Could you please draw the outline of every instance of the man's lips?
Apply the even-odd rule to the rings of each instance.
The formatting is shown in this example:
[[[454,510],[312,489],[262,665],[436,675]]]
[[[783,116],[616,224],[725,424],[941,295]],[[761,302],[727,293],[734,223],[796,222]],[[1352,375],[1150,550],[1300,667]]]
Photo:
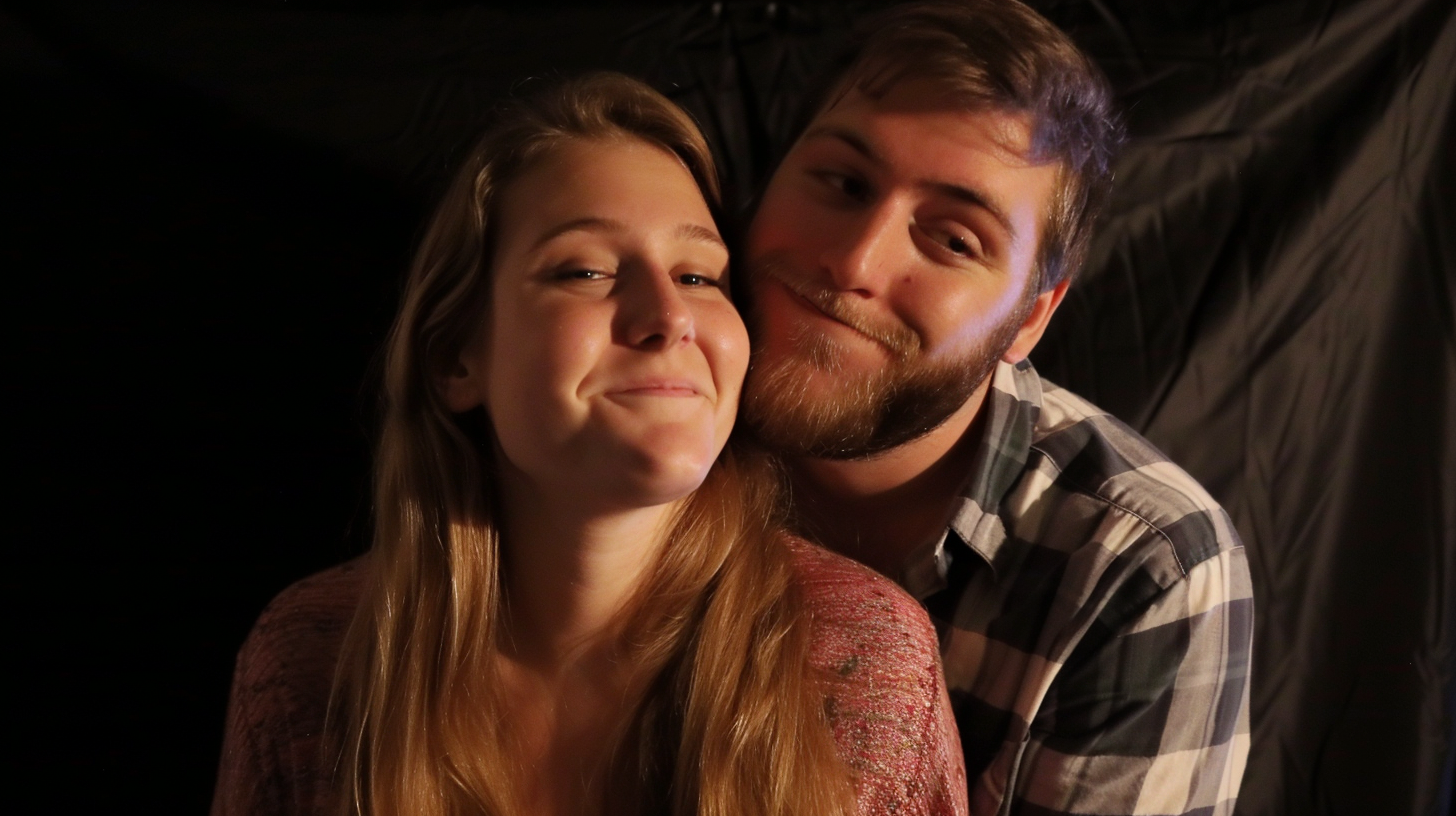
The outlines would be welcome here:
[[[792,301],[804,309],[824,319],[853,332],[862,338],[893,350],[883,337],[878,336],[851,322],[827,310],[814,300],[800,292],[788,283],[780,279],[775,280],[782,287]]]
[[[863,334],[859,329],[827,311],[814,301],[802,294],[788,283],[780,279],[775,279],[776,283],[781,286],[790,299],[806,310],[818,315],[822,318]]]
[[[781,287],[792,302],[807,312],[851,331],[858,336],[879,346],[894,357],[903,360],[914,356],[920,349],[920,338],[907,327],[872,317],[865,309],[853,301],[855,296],[837,293],[811,285],[806,281],[798,281],[793,277],[769,271],[764,276],[768,281]],[[799,287],[809,285],[807,291]]]

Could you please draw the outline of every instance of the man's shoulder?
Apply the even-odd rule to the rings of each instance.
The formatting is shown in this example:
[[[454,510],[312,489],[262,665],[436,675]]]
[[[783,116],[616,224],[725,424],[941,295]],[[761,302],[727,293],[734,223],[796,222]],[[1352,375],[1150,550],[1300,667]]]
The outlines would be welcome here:
[[[1083,398],[1045,382],[1027,365],[1003,369],[997,454],[1003,492],[984,491],[981,505],[968,496],[956,538],[983,558],[952,549],[947,591],[927,599],[943,627],[946,676],[966,752],[973,802],[987,812],[1005,807],[1008,799],[1043,813],[1131,812],[1160,782],[1147,768],[1175,768],[1186,777],[1213,751],[1236,752],[1246,728],[1247,664],[1252,625],[1252,593],[1245,553],[1228,515],[1204,488],[1137,432]]]
[[[1120,557],[1136,557],[1135,548],[1147,550],[1142,556],[1165,561],[1174,574],[1164,575],[1161,584],[1185,576],[1193,567],[1242,546],[1230,519],[1219,503],[1191,476],[1136,431],[1086,399],[1042,379],[1041,405],[1032,435],[1024,479],[1006,500],[1011,506],[1037,504],[1044,510],[1018,519],[1017,537],[1061,550],[1095,544]]]

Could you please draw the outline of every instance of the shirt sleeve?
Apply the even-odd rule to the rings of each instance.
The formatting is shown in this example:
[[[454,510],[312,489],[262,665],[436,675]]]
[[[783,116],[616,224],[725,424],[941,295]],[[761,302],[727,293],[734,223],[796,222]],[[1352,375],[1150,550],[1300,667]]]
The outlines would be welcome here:
[[[295,583],[272,601],[259,618],[239,652],[229,702],[222,752],[211,811],[212,816],[287,816],[333,812],[333,780],[323,756],[323,730],[339,650],[359,594],[360,574],[353,561]]]
[[[1252,596],[1245,550],[1237,546],[1199,563],[1140,610],[1126,612],[1109,603],[1061,667],[1024,739],[1011,796],[992,811],[1031,816],[1086,814],[1157,816],[1230,813],[1236,799],[1249,746],[1248,709],[1253,620]]]
[[[258,655],[252,639],[239,654],[230,697],[218,774],[210,816],[280,816],[294,811],[289,806],[288,782],[290,778],[284,753],[279,750],[279,738],[287,725],[280,721],[281,705],[268,678],[266,655]]]
[[[929,619],[914,600],[883,580],[883,608],[872,611],[854,638],[864,650],[847,676],[846,696],[841,697],[840,745],[858,774],[859,811],[866,816],[964,816],[968,813],[966,775],[963,755],[945,683],[937,640]]]
[[[968,812],[964,759],[946,688],[937,635],[924,609],[896,585],[866,567],[801,540],[790,539],[806,610],[815,624],[808,662],[825,681],[826,709],[840,756],[855,778],[858,811],[865,816],[962,816]]]

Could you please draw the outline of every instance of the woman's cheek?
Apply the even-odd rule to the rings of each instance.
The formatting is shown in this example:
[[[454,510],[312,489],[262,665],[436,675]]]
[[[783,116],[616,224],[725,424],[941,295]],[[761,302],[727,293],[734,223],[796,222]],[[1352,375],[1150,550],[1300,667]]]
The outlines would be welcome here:
[[[726,311],[714,315],[713,336],[710,341],[711,347],[709,363],[712,367],[715,386],[719,391],[719,398],[736,402],[748,366],[749,356],[749,339],[747,330],[738,312],[729,305],[725,305]]]

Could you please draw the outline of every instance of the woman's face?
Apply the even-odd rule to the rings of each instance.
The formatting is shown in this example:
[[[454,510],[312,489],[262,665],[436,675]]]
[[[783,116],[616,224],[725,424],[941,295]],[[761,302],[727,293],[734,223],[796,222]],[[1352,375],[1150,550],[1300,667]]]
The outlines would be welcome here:
[[[728,297],[728,254],[695,181],[676,156],[639,140],[571,140],[537,162],[503,191],[498,201],[492,308],[479,340],[466,349],[446,391],[453,410],[485,405],[508,466],[536,488],[577,505],[645,506],[671,502],[699,486],[729,436],[748,359],[747,330]]]

